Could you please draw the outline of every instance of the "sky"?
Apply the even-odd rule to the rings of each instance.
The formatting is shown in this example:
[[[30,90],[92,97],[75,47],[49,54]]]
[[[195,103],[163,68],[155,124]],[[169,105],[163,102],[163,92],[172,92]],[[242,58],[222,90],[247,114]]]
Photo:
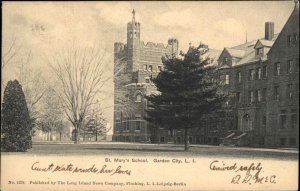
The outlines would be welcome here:
[[[177,38],[179,42],[179,50],[186,51],[191,42],[194,46],[200,42],[207,44],[211,48],[221,50],[225,47],[229,47],[246,42],[246,32],[248,41],[264,37],[264,22],[271,21],[275,23],[275,33],[279,33],[290,15],[294,7],[293,1],[267,1],[259,2],[225,1],[221,2],[217,1],[194,1],[182,2],[178,1],[128,2],[109,1],[99,2],[2,2],[2,50],[7,50],[14,38],[21,51],[18,56],[22,57],[30,50],[33,56],[31,67],[41,72],[46,79],[53,80],[53,74],[45,61],[54,51],[59,51],[60,48],[74,45],[87,46],[96,46],[106,53],[107,57],[106,75],[110,77],[113,73],[113,42],[121,42],[126,43],[126,31],[127,23],[132,19],[132,10],[135,9],[137,21],[141,23],[141,41],[167,44],[168,38]],[[113,115],[112,102],[113,83],[111,79],[107,83],[103,92],[105,112],[106,117],[112,123]],[[3,72],[4,81],[17,78],[18,68],[16,63],[11,63]]]

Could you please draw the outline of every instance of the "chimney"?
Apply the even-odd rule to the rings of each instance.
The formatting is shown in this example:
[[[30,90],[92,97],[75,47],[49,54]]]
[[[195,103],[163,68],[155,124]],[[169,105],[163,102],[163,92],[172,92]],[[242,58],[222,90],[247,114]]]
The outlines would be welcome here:
[[[265,25],[265,40],[272,40],[274,36],[274,22],[266,22]]]

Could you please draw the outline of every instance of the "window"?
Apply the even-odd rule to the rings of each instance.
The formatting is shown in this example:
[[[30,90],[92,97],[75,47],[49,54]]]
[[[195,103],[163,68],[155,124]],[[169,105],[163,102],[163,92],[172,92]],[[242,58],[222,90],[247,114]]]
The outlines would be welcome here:
[[[162,71],[162,66],[158,66],[158,71]]]
[[[136,126],[135,130],[141,130],[141,121],[136,121],[135,124]]]
[[[142,97],[141,94],[137,94],[136,98],[136,102],[141,102],[142,101]]]
[[[289,138],[289,145],[292,146],[296,146],[296,139],[294,138]]]
[[[256,90],[256,100],[259,102],[261,102],[261,90]]]
[[[287,119],[286,110],[281,110],[280,119],[280,128],[282,129],[286,129],[287,127]]]
[[[291,46],[292,38],[291,34],[290,36],[289,34],[287,37],[287,46]]]
[[[298,36],[295,32],[294,34],[294,43],[297,43],[298,41]]]
[[[263,48],[259,48],[257,49],[256,50],[256,55],[263,55]]]
[[[262,77],[265,78],[267,77],[267,66],[263,66],[262,73]]]
[[[146,65],[144,65],[144,70],[148,70],[148,66]]]
[[[252,103],[254,100],[254,92],[252,91],[250,91],[248,92],[249,96],[249,103]]]
[[[149,65],[149,69],[148,67],[149,71],[153,71],[153,69],[152,65]]]
[[[120,129],[120,119],[116,119],[116,131],[119,131]]]
[[[241,103],[241,93],[240,92],[236,92],[236,97],[237,103]]]
[[[278,62],[274,64],[274,76],[279,76],[280,74],[280,63]]]
[[[227,73],[225,76],[225,84],[227,84],[228,86],[229,82],[229,75]]]
[[[223,64],[227,64],[228,60],[227,56],[226,58],[225,56],[223,59]]]
[[[164,137],[160,137],[160,142],[164,143],[163,142],[165,141]]]
[[[286,138],[280,138],[280,145],[282,146],[286,145]]]
[[[279,100],[279,86],[274,86],[274,98],[275,100]]]
[[[256,79],[261,79],[262,77],[262,72],[261,68],[257,68],[256,71]]]
[[[249,72],[249,80],[251,81],[255,79],[255,70],[254,69],[250,69]]]
[[[262,124],[265,128],[267,121],[266,116],[263,116],[262,123]]]
[[[291,129],[294,130],[296,128],[297,124],[297,115],[296,114],[292,114],[291,117]]]
[[[288,75],[290,73],[292,73],[293,69],[293,60],[289,60],[287,63],[287,71]]]
[[[292,84],[288,84],[288,85],[287,89],[288,87],[287,95],[288,93],[287,97],[290,99],[292,99],[293,95],[293,85]]]
[[[267,91],[267,89],[265,88],[263,88],[262,93],[262,101],[266,101]]]
[[[241,83],[242,81],[242,76],[240,70],[237,74],[237,79],[238,83]]]

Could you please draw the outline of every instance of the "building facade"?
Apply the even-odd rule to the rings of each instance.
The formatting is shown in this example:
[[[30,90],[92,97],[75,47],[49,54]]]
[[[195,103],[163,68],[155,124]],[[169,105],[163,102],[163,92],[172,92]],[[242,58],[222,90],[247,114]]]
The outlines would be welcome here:
[[[193,144],[221,144],[228,145],[270,147],[299,147],[299,20],[299,7],[296,6],[279,35],[274,33],[274,22],[265,22],[265,33],[263,38],[244,43],[230,48],[225,48],[221,51],[215,50],[210,50],[210,58],[217,58],[213,63],[218,69],[218,77],[223,83],[223,91],[228,92],[234,95],[234,99],[228,103],[232,108],[230,121],[207,116],[199,128],[192,129],[189,133],[189,142]],[[124,110],[115,110],[114,141],[145,142],[174,143],[183,143],[184,139],[183,131],[177,130],[171,131],[166,129],[152,128],[143,118],[146,114],[147,100],[142,97],[156,92],[155,86],[148,79],[155,77],[162,68],[161,57],[167,54],[178,54],[178,41],[170,38],[167,46],[151,43],[144,44],[140,39],[140,23],[136,23],[133,11],[133,19],[127,26],[127,44],[115,43],[115,65],[122,57],[129,68],[126,72],[131,75],[126,86],[130,91],[130,97],[134,102],[134,108],[130,115],[124,114]]]
[[[162,60],[161,62],[162,57],[168,55],[178,55],[178,40],[173,38],[169,39],[167,44],[149,42],[145,44],[140,38],[141,30],[141,24],[135,20],[135,12],[133,9],[132,21],[127,24],[127,43],[125,44],[119,42],[114,44],[114,54],[115,70],[118,74],[118,68],[127,77],[115,77],[115,93],[114,126],[113,141],[142,142],[150,142],[151,135],[151,131],[147,123],[144,119],[145,114],[145,109],[147,106],[147,101],[144,96],[156,92],[156,89],[150,78],[156,77],[157,75],[163,67]],[[128,97],[127,104],[126,100],[122,100],[123,96]],[[125,91],[120,91],[122,89]]]
[[[235,126],[229,130],[228,134],[222,141],[223,144],[243,145],[276,147],[299,147],[299,141],[298,137],[299,131],[299,41],[299,7],[295,8],[282,30],[279,34],[274,34],[274,23],[270,22],[265,22],[265,37],[263,38],[233,47],[224,49],[218,60],[218,64],[220,76],[224,82],[224,91],[229,91],[235,94],[234,106]]]

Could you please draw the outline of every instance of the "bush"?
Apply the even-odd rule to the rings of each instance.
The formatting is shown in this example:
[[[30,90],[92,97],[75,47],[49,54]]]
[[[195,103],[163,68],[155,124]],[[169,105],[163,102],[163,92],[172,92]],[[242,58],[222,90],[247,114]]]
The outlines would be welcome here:
[[[26,102],[24,93],[21,86],[17,80],[8,82],[6,87],[4,93],[1,116],[1,151],[11,151],[15,152],[20,151],[25,151],[31,147],[32,141],[31,139],[32,121],[30,118]]]

